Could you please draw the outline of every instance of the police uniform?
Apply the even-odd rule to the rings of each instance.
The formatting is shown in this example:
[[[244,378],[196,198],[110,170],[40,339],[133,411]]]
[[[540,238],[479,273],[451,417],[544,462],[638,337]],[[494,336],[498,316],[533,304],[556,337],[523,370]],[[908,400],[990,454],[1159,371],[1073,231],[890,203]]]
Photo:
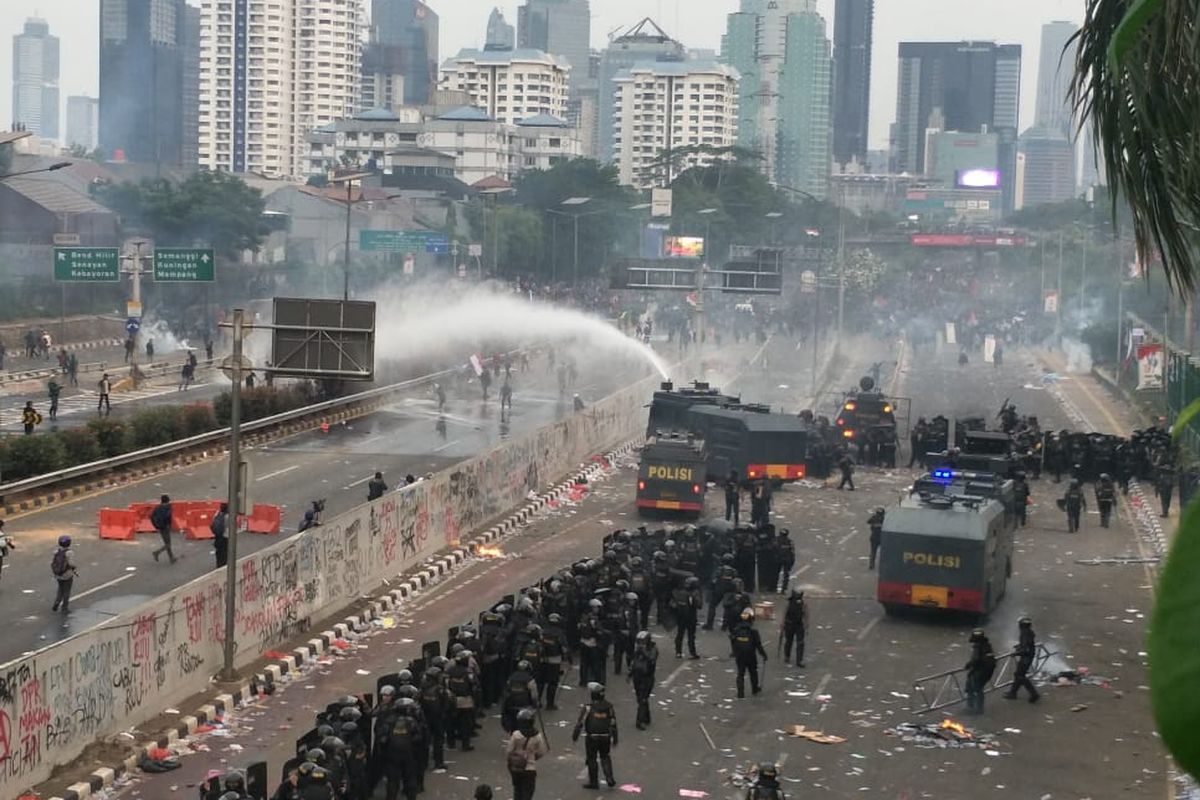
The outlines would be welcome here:
[[[758,655],[766,662],[767,654],[763,647],[760,634],[749,619],[743,619],[734,626],[730,636],[737,669],[736,685],[738,699],[745,698],[745,677],[749,672],[752,694],[757,695],[762,691],[759,682]]]
[[[617,746],[618,734],[617,722],[613,705],[601,696],[596,697],[594,693],[591,702],[583,706],[573,733],[573,741],[577,741],[582,733],[585,737],[585,756],[588,778],[584,788],[599,789],[598,778],[599,768],[603,768],[606,781],[610,788],[616,785],[610,751]]]

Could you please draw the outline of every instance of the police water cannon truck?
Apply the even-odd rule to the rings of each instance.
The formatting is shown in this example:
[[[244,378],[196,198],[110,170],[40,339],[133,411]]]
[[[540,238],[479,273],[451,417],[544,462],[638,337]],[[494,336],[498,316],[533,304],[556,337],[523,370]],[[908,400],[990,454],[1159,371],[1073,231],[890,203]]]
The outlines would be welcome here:
[[[963,612],[980,617],[991,612],[1004,596],[1012,569],[1014,534],[1017,524],[1012,481],[995,473],[939,468],[917,480],[897,506],[885,510],[876,597],[889,615],[909,606]]]

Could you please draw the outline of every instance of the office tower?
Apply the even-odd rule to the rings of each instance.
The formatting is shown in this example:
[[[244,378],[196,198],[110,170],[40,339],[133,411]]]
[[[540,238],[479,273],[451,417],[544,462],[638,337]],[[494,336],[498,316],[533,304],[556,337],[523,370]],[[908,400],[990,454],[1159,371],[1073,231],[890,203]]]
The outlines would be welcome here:
[[[1037,128],[1049,131],[1059,131],[1073,141],[1075,137],[1072,122],[1074,115],[1068,98],[1069,88],[1074,69],[1076,46],[1070,39],[1079,28],[1072,22],[1056,21],[1043,25],[1042,30],[1037,79],[1037,91],[1034,124]]]
[[[574,84],[586,79],[590,45],[591,14],[589,0],[527,0],[518,10],[517,46],[524,49],[540,50],[566,60],[570,66],[573,77],[570,91],[572,98],[578,90]]]
[[[1073,143],[1061,130],[1035,127],[1021,134],[1019,145],[1019,168],[1017,181],[1020,187],[1020,196],[1015,204],[1017,208],[1025,208],[1043,204],[1064,202],[1076,197],[1076,152]]]
[[[369,37],[362,56],[362,95],[360,107],[366,109],[377,107],[396,108],[403,105],[423,105],[429,102],[431,90],[437,85],[439,56],[439,17],[423,0],[373,0]]]
[[[832,99],[833,115],[832,150],[835,162],[843,167],[854,160],[864,169],[867,157],[874,4],[874,0],[837,0],[835,8]]]
[[[14,125],[20,125],[37,136],[53,140],[59,137],[59,38],[51,35],[47,21],[37,18],[28,18],[25,23],[23,33],[13,36],[13,69],[12,118]]]
[[[493,9],[490,15],[487,28],[485,50],[510,50],[516,47],[516,34],[514,26],[506,21],[502,11],[498,7]]]
[[[68,96],[66,102],[66,132],[65,143],[68,147],[79,146],[91,151],[97,147],[98,141],[98,117],[99,103],[98,99],[88,96]]]

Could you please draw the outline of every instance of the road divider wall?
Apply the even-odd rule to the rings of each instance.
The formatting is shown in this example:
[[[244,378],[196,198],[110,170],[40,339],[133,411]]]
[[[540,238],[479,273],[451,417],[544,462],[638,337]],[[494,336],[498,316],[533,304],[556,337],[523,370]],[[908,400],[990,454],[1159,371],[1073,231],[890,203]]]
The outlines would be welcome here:
[[[238,561],[236,629],[230,634],[224,628],[225,571],[216,571],[120,615],[108,623],[0,667],[0,800],[11,800],[81,754],[89,744],[141,724],[188,697],[203,692],[222,667],[226,635],[235,636],[237,666],[247,666],[445,548],[455,546],[470,533],[570,473],[592,455],[645,432],[647,399],[658,381],[654,377],[627,388],[574,415],[357,508]],[[120,547],[89,542],[80,547]]]

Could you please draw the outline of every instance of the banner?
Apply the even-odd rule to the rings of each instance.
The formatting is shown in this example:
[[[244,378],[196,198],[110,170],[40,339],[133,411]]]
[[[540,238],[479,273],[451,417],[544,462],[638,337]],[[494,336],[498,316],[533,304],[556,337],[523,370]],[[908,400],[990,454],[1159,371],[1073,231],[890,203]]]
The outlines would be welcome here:
[[[1059,294],[1057,290],[1045,290],[1043,298],[1043,309],[1045,314],[1057,314],[1059,310]]]
[[[953,345],[957,344],[956,337],[956,327],[954,322],[945,322],[945,341],[947,345]]]
[[[1146,343],[1137,346],[1138,379],[1137,390],[1161,389],[1163,385],[1163,363],[1164,355],[1162,343]]]
[[[983,359],[985,363],[993,363],[997,342],[994,335],[987,335],[984,340]]]

